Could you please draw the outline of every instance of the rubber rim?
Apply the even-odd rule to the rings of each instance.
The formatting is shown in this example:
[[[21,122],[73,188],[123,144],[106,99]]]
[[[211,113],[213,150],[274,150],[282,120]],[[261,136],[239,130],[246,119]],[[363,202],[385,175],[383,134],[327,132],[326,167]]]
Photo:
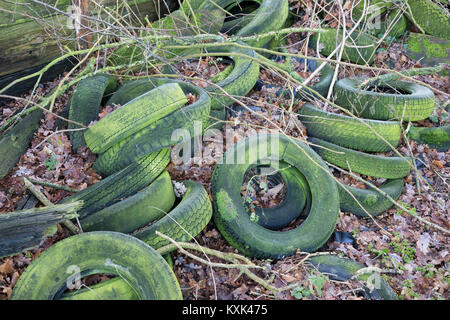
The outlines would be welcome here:
[[[278,258],[295,254],[298,249],[308,252],[316,250],[326,242],[334,230],[339,210],[337,190],[336,184],[323,160],[311,149],[303,143],[297,140],[291,142],[286,136],[275,134],[268,134],[266,140],[262,140],[261,135],[254,135],[240,141],[225,153],[222,164],[217,165],[213,173],[212,184],[212,193],[214,201],[214,218],[217,228],[229,243],[247,256],[262,258]],[[283,161],[297,168],[306,178],[311,189],[312,202],[310,211],[305,221],[299,226],[294,229],[284,232],[271,231],[251,221],[240,193],[242,180],[245,173],[255,162],[263,160]],[[238,164],[232,164],[236,155],[246,155]],[[266,151],[266,156],[259,158],[255,148]],[[272,146],[267,140],[276,141],[277,138],[279,142],[278,148]],[[250,157],[256,157],[253,161]]]
[[[161,255],[154,249],[138,239],[124,234],[113,232],[91,232],[77,235],[65,239],[55,244],[42,253],[39,257],[32,262],[20,277],[13,291],[11,299],[16,300],[31,299],[52,300],[55,296],[65,285],[70,276],[67,272],[71,266],[77,266],[81,272],[94,269],[96,273],[118,273],[132,285],[141,299],[182,299],[181,291],[175,275]]]

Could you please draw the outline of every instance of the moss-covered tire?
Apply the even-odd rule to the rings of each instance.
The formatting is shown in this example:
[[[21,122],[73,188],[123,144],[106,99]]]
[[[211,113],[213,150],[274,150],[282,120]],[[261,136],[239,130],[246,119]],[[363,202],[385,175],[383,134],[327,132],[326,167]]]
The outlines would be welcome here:
[[[132,288],[120,277],[116,277],[110,280],[104,281],[84,289],[76,290],[63,294],[59,300],[138,300],[139,298]]]
[[[232,15],[226,17],[222,27],[221,32],[227,34],[234,34],[249,23],[254,18],[256,10],[258,9],[262,2],[262,0],[258,0],[246,1],[244,5],[243,0],[238,1],[234,0],[227,0],[226,3],[230,3],[223,8]],[[225,3],[225,1],[222,2]]]
[[[260,6],[252,14],[252,19],[246,21],[245,25],[234,32],[237,36],[250,36],[258,34],[262,34],[282,28],[285,23],[289,13],[289,6],[287,0],[260,0]],[[218,5],[223,8],[229,7],[234,2],[240,3],[245,0],[215,0],[213,1],[205,1],[199,8],[204,9],[213,8]],[[271,37],[265,37],[265,38],[246,41],[249,45],[256,47],[263,47],[271,41]]]
[[[362,119],[363,123],[356,119],[348,116],[330,113],[316,108],[311,104],[307,103],[298,111],[300,119],[306,127],[308,136],[319,138],[336,144],[345,147],[361,151],[376,152],[386,152],[392,150],[391,145],[395,148],[399,143],[401,135],[401,128],[398,122],[390,121],[385,121]]]
[[[411,10],[409,16],[410,20],[415,21],[415,23],[423,29],[425,33],[438,37],[450,40],[450,17],[449,12],[439,5],[430,0],[408,0],[407,2]],[[413,17],[414,19],[411,18],[411,12]]]
[[[214,79],[222,79],[213,85],[209,86],[205,89],[208,93],[211,99],[211,116],[222,120],[226,120],[226,107],[236,102],[226,95],[239,98],[246,95],[252,90],[259,77],[260,66],[254,59],[258,58],[255,51],[247,48],[245,44],[241,42],[237,42],[238,46],[220,46],[208,47],[202,48],[208,53],[216,55],[223,53],[223,56],[227,56],[233,60],[233,65],[231,71],[228,67],[222,72],[216,75]],[[210,117],[204,127],[211,127],[220,129],[223,123],[219,123],[214,119]],[[200,49],[186,50],[180,55],[197,54]],[[175,72],[171,68],[167,67],[164,70],[165,73]]]
[[[116,90],[117,86],[117,80],[113,76],[105,74],[98,74],[84,79],[79,82],[72,95],[69,105],[69,110],[68,119],[88,126],[91,121],[97,120],[102,100],[104,96]],[[77,152],[78,148],[86,144],[83,131],[70,131],[69,136],[72,146],[73,152]],[[69,122],[68,125],[68,129],[79,129],[80,127],[76,124]]]
[[[240,97],[246,95],[254,87],[259,75],[259,64],[254,59],[256,59],[256,54],[253,50],[245,48],[225,46],[218,46],[216,47],[208,48],[206,52],[219,53],[224,53],[233,60],[233,70],[228,74],[226,78],[216,83],[216,85],[222,88],[228,95]],[[235,102],[233,100],[226,97],[221,90],[214,86],[206,87],[206,91],[210,93],[211,97],[211,110],[219,110]],[[233,56],[233,53],[241,54],[238,56]],[[243,43],[237,43],[243,45]]]
[[[161,232],[176,241],[189,241],[204,229],[212,217],[212,206],[208,194],[204,188],[200,183],[193,181],[182,181],[186,187],[186,191],[180,203],[163,217],[151,225],[132,234],[154,248],[157,249],[165,245],[170,244],[170,242],[155,234],[155,230]]]
[[[375,55],[376,47],[376,39],[369,35],[358,31],[351,34],[345,45],[342,57],[345,60],[360,64],[372,64]],[[316,50],[318,46],[322,48],[320,52],[325,55],[331,54],[337,46],[341,43],[343,38],[342,34],[342,30],[339,30],[331,28],[324,28],[327,32],[315,33],[311,38],[310,47]]]
[[[325,65],[320,74],[319,81],[313,85],[306,88],[303,87],[295,92],[295,98],[300,99],[306,100],[311,99],[318,97],[316,93],[310,91],[309,88],[315,91],[322,96],[326,98],[333,77],[334,69],[327,65]],[[269,64],[280,67],[284,70],[288,72],[295,79],[301,82],[305,81],[298,73],[295,69],[294,63],[292,57],[286,57],[286,61],[283,63],[277,63],[270,61]],[[313,71],[317,68],[310,65],[317,65],[316,61],[307,59],[306,60],[302,58],[295,59],[300,63],[306,63],[309,71]],[[290,92],[282,92],[281,94],[290,96]],[[287,50],[282,49],[283,52]],[[261,57],[262,59],[265,57]],[[319,65],[321,64],[319,61]]]
[[[373,155],[345,148],[329,142],[315,138],[309,138],[312,147],[325,161],[347,170],[373,177],[391,179],[401,178],[407,176],[410,171],[410,166],[407,160],[400,157],[388,157]]]
[[[318,82],[311,86],[310,88],[320,94],[321,96],[326,97],[328,93],[329,87],[330,87],[334,72],[334,69],[327,65],[321,70],[321,74]],[[303,99],[312,99],[318,96],[305,88],[302,88],[296,92],[296,98]],[[304,79],[301,79],[297,72],[290,74],[298,80],[304,81]],[[314,70],[309,70],[312,71]]]
[[[177,83],[166,83],[155,88],[135,98],[106,116],[90,127],[84,133],[84,137],[89,148],[95,153],[102,153],[112,146],[138,132],[166,116],[182,108],[188,101],[185,94],[181,88]]]
[[[428,128],[424,127],[411,127],[407,135],[410,139],[415,141],[421,144],[427,144],[431,148],[436,148],[440,152],[445,152],[450,149],[450,124],[445,126]]]
[[[213,173],[212,182],[212,192],[214,203],[214,218],[216,225],[221,233],[230,244],[246,255],[261,258],[278,258],[295,254],[298,249],[308,252],[316,250],[326,242],[335,229],[339,208],[338,194],[336,184],[323,160],[311,149],[303,143],[297,140],[292,141],[285,136],[276,134],[251,136],[237,143],[225,153],[222,163],[217,165]],[[264,160],[273,163],[277,161],[283,161],[299,170],[305,177],[310,187],[312,202],[307,218],[300,226],[288,231],[280,232],[267,229],[252,221],[248,213],[241,195],[241,187],[246,171],[257,162],[262,163]]]
[[[153,221],[158,219],[171,209],[175,201],[175,196],[170,176],[168,172],[164,170],[159,177],[155,179],[152,183],[141,191],[127,198],[101,210],[93,213],[80,221],[83,231],[113,231],[125,233],[131,232]]]
[[[263,227],[272,230],[278,230],[289,225],[289,223],[300,216],[304,210],[308,213],[311,200],[311,193],[305,177],[294,167],[288,165],[283,162],[279,162],[279,167],[275,172],[279,173],[284,183],[285,184],[286,192],[284,200],[279,205],[269,208],[254,207],[256,217],[258,217],[256,222]]]
[[[254,87],[259,75],[259,65],[254,59],[258,58],[255,51],[246,47],[244,43],[239,41],[235,43],[240,46],[218,46],[198,48],[192,50],[188,49],[183,52],[182,56],[200,53],[200,49],[216,56],[222,53],[233,61],[233,69],[227,68],[213,78],[222,79],[216,83],[216,86],[210,86],[205,89],[210,95],[211,99],[211,110],[221,110],[235,101],[225,96],[223,90],[229,95],[239,97],[244,96]],[[166,73],[174,72],[173,68],[167,67],[163,71]],[[223,89],[217,88],[217,86]]]
[[[158,254],[155,250],[143,242],[133,237],[121,233],[100,231],[96,232],[85,233],[67,238],[53,245],[32,262],[20,277],[13,291],[11,299],[16,300],[51,300],[57,298],[65,289],[67,283],[71,283],[73,266],[78,267],[81,275],[97,273],[107,273],[119,275],[131,285],[140,299],[153,300],[163,299],[167,300],[182,299],[181,291],[175,275],[162,256]]]
[[[383,93],[360,89],[361,79],[344,78],[338,81],[334,88],[335,103],[349,110],[356,115],[370,119],[384,120],[401,119],[408,121],[414,121],[426,119],[433,113],[435,101],[434,93],[430,89],[414,83],[402,81],[391,81],[375,86],[379,89],[390,89],[399,93]]]
[[[348,192],[349,191],[372,217],[379,215],[392,207],[393,203],[386,197],[375,189],[361,189],[349,186],[343,186],[339,184],[338,185],[340,204],[340,209],[343,211],[350,212],[359,217],[369,217],[367,214]],[[390,196],[395,201],[399,198],[403,190],[404,183],[402,179],[396,179],[392,180],[389,180],[382,185],[379,189]]]
[[[368,286],[364,286],[365,292],[370,299],[379,300],[397,300],[398,298],[396,294],[385,280],[380,275],[373,272],[357,274],[357,271],[365,267],[361,264],[346,258],[342,258],[333,254],[327,254],[325,255],[320,255],[312,257],[307,261],[314,265],[314,266],[318,271],[327,275],[331,279],[337,281],[346,281],[353,277],[359,280],[365,281]],[[373,287],[372,291],[368,287]]]
[[[401,10],[398,8],[391,11],[390,11],[385,20],[381,22],[381,26],[379,34],[384,34],[388,29],[390,30],[388,34],[390,36],[394,38],[396,38],[402,35],[405,31],[407,27],[407,23],[405,15],[403,15]]]
[[[197,134],[203,134],[195,130],[195,124],[203,124],[203,129],[209,116],[211,100],[206,92],[202,89],[189,83],[178,80],[158,78],[149,78],[128,82],[118,89],[108,102],[108,104],[123,104],[152,89],[166,83],[175,83],[179,84],[185,94],[191,93],[199,98],[193,103],[173,112],[116,144],[100,155],[94,165],[94,169],[104,175],[108,175],[121,169],[143,156],[166,147],[174,145],[181,141],[177,138],[171,139],[176,129],[186,129],[192,138]]]
[[[60,203],[66,203],[81,200],[83,201],[83,206],[78,212],[80,219],[84,219],[89,215],[113,204],[120,201],[122,199],[132,195],[147,186],[158,177],[170,161],[170,150],[166,149],[161,150],[147,155],[137,161],[132,163],[123,169],[115,173],[83,190],[78,192],[73,195],[62,200]]]

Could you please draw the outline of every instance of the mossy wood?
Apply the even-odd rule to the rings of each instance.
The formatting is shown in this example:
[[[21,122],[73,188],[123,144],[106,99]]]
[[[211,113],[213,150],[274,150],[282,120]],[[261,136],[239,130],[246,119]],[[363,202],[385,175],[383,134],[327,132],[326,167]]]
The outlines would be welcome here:
[[[75,37],[75,30],[70,27],[73,23],[71,16],[72,0],[45,0],[41,2],[20,1],[0,1],[0,76],[8,74],[49,62],[61,54],[60,45],[69,44],[69,41],[58,41],[54,35],[71,38]],[[120,1],[119,7],[116,0],[101,0],[96,2],[90,1],[90,13],[92,17],[102,16],[98,7],[102,6],[102,11],[107,10],[120,13],[124,18],[127,14],[127,6],[135,13],[129,17],[136,17],[127,23],[139,25],[138,19],[143,22],[146,15],[150,21],[155,20],[163,13],[167,11],[167,7],[172,9],[177,1],[171,0],[136,0]],[[58,11],[51,8],[56,7]],[[106,12],[102,14],[106,17]],[[97,7],[94,3],[98,3]]]
[[[416,60],[420,60],[420,63],[425,66],[434,66],[440,63],[450,64],[450,40],[448,40],[419,33],[412,33],[412,31],[409,35],[408,45],[406,51],[409,57]]]
[[[79,201],[71,203],[30,209],[8,213],[0,214],[0,258],[19,253],[39,245],[44,237],[52,235],[56,230],[55,225],[67,219],[75,218],[77,209],[81,206],[82,202]]]

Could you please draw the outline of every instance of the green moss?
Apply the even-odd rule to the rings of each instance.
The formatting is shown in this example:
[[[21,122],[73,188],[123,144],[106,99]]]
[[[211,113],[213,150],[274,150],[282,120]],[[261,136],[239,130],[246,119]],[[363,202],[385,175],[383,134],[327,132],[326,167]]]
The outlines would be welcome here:
[[[376,204],[378,199],[377,200],[377,196],[373,194],[369,195],[364,199],[363,204],[371,206]]]
[[[421,44],[418,37],[413,33],[411,33],[409,39],[408,45],[408,49],[415,52],[421,52],[422,50]]]
[[[426,141],[428,143],[434,144],[438,144],[450,141],[450,137],[448,132],[442,128],[437,128],[433,130],[428,130],[424,131],[421,135],[422,140]]]
[[[234,67],[234,65],[228,65],[223,71],[213,76],[210,80],[215,83],[219,82],[223,80],[228,77],[231,72],[233,71]]]
[[[408,44],[408,49],[412,52],[420,54],[425,54],[426,57],[431,58],[448,58],[450,55],[450,41],[434,37],[416,33],[411,33]]]
[[[234,220],[237,216],[237,211],[234,205],[232,200],[229,196],[227,192],[225,190],[221,189],[217,194],[217,203],[218,211],[222,213],[221,218],[222,218],[227,221]]]

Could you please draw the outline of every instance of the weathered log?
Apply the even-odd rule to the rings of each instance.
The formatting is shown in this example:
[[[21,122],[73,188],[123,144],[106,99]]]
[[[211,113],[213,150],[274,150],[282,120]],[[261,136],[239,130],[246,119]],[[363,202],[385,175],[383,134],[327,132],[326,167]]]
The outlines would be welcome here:
[[[39,202],[39,200],[28,190],[27,190],[24,196],[18,201],[16,206],[16,210],[24,210],[34,208]]]
[[[0,258],[16,254],[35,247],[39,245],[44,237],[52,235],[55,231],[54,226],[59,223],[67,219],[72,219],[77,217],[76,211],[83,203],[79,201],[74,203],[61,204],[39,208],[36,208],[8,213],[0,214]]]
[[[438,64],[443,63],[450,64],[450,40],[448,40],[418,33],[410,33],[409,38],[408,44],[406,52],[412,58],[416,60],[420,60],[422,65],[429,66],[434,66]]]
[[[38,109],[29,113],[15,125],[0,136],[0,179],[4,177],[15,165],[21,156],[26,150],[35,132],[39,126],[41,118],[43,114],[42,110]]]
[[[0,76],[12,73],[47,63],[60,55],[62,45],[74,46],[77,41],[69,41],[77,38],[76,32],[73,28],[73,20],[70,15],[73,8],[71,0],[32,0],[28,1],[22,0],[0,1]],[[119,10],[122,17],[129,16],[129,24],[139,25],[144,22],[146,17],[151,21],[155,20],[168,11],[168,9],[172,10],[177,1],[173,0],[131,0],[118,2],[114,0],[100,0],[96,1],[103,9]],[[89,1],[92,11],[90,15],[94,20],[108,15],[99,13],[100,7]],[[128,12],[124,3],[128,4],[133,14]],[[51,8],[56,6],[57,11]]]

